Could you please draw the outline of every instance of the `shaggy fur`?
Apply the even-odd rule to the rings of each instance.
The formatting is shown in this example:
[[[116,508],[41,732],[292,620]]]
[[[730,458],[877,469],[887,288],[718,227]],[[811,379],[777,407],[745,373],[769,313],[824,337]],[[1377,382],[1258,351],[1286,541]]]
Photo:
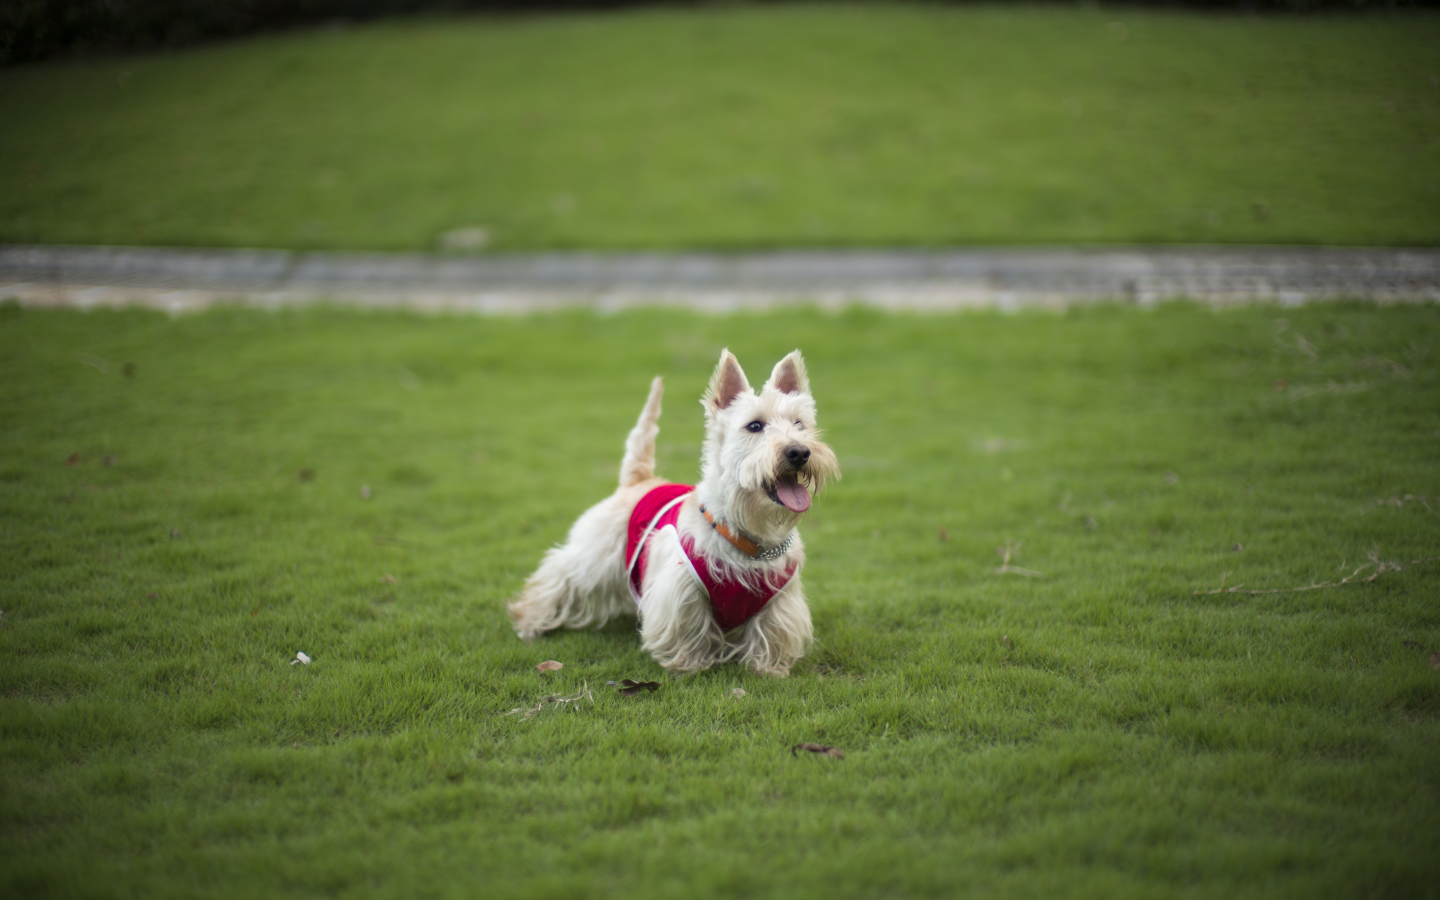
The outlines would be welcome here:
[[[655,477],[655,448],[663,387],[657,376],[637,423],[628,437],[617,492],[579,517],[564,544],[549,551],[508,609],[518,636],[530,641],[553,629],[599,627],[617,614],[639,615],[642,647],[672,673],[688,673],[733,660],[766,674],[784,677],[812,640],[812,625],[799,574],[806,556],[797,531],[785,555],[770,562],[750,558],[709,526],[699,507],[767,549],[785,542],[804,513],[805,501],[839,475],[838,461],[816,427],[816,410],[799,350],[782,358],[759,393],[754,392],[733,354],[725,350],[703,399],[707,433],[702,458],[702,480],[681,506],[677,528],[711,564],[717,575],[753,584],[794,564],[797,573],[760,613],[729,633],[722,632],[712,613],[709,597],[678,562],[673,542],[653,541],[638,610],[628,591],[625,553],[629,516],[641,497],[666,481]]]

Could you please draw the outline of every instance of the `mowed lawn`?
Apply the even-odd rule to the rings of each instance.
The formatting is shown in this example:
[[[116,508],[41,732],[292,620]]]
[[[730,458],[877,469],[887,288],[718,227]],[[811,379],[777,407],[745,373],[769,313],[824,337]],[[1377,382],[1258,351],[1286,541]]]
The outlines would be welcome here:
[[[1440,14],[1424,12],[1296,16],[1027,5],[972,6],[883,3],[715,7],[580,14],[416,19],[254,38],[173,52],[43,63],[0,69],[0,242],[427,250],[453,229],[486,228],[493,250],[1113,242],[1175,242],[1440,245]]]
[[[1440,887],[1440,561],[1440,516],[1440,308],[1350,306],[1212,311],[1190,306],[924,317],[799,312],[709,318],[671,312],[484,319],[334,311],[215,311],[194,315],[0,309],[0,894],[9,897],[817,896],[1429,897]],[[613,489],[623,440],[656,373],[668,377],[659,468],[675,481],[694,478],[702,429],[697,399],[724,345],[756,376],[799,345],[846,477],[818,500],[804,527],[818,646],[785,681],[726,667],[672,680],[640,651],[632,621],[525,645],[512,636],[502,605],[577,514]],[[1374,581],[1305,592],[1199,594],[1215,587],[1288,588],[1374,574]],[[605,684],[625,678],[660,680],[658,692],[628,699]],[[842,748],[844,759],[790,751],[805,740]],[[545,703],[589,689],[594,702]]]

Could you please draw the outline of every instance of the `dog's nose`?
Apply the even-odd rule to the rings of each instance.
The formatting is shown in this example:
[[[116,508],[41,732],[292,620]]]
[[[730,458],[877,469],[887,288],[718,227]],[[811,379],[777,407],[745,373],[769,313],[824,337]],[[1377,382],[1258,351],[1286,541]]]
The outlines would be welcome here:
[[[808,448],[801,444],[796,443],[786,447],[784,451],[784,456],[789,465],[797,469],[804,467],[807,463],[812,451]]]

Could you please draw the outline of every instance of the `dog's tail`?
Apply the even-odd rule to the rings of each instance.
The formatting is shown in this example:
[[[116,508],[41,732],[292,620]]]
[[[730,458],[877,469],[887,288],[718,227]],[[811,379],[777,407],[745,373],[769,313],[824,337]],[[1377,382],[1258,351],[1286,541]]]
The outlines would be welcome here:
[[[659,432],[658,421],[661,411],[661,399],[663,392],[663,379],[658,376],[653,380],[649,396],[637,422],[627,438],[625,455],[621,465],[619,483],[621,487],[633,486],[654,477],[656,446],[656,438]]]

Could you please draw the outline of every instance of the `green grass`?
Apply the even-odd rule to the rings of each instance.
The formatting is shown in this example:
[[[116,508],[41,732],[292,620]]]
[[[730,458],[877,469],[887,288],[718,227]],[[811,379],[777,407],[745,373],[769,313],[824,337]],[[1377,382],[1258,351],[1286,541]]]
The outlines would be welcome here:
[[[1391,245],[1440,245],[1440,14],[1422,13],[1295,17],[1059,7],[817,4],[630,11],[601,14],[411,20],[260,38],[165,54],[53,62],[0,71],[0,242],[428,250],[449,229],[487,226],[497,249],[1088,242],[1208,242]]]
[[[1440,307],[1210,311],[1186,305],[1048,314],[885,317],[862,311],[708,318],[676,313],[488,319],[332,311],[216,311],[176,318],[145,312],[26,311],[0,305],[0,883],[3,896],[871,897],[875,896],[1436,897],[1440,887],[1440,675],[1426,661],[1440,646],[1440,562],[1388,572],[1372,583],[1303,593],[1193,595],[1222,582],[1270,589],[1332,579],[1365,561],[1440,557]],[[818,649],[781,682],[725,667],[673,681],[640,651],[631,621],[525,646],[511,634],[502,604],[581,510],[612,490],[621,447],[654,373],[669,379],[659,456],[662,475],[693,478],[702,430],[696,401],[721,346],[729,345],[755,376],[799,344],[846,478],[820,499],[805,526]],[[587,683],[596,702],[523,720],[505,712]],[[623,677],[662,679],[656,695],[622,699],[603,684]],[[1043,579],[994,574],[1005,542]],[[789,754],[798,740],[840,745],[845,760]],[[532,666],[552,657],[566,668],[543,677]]]

